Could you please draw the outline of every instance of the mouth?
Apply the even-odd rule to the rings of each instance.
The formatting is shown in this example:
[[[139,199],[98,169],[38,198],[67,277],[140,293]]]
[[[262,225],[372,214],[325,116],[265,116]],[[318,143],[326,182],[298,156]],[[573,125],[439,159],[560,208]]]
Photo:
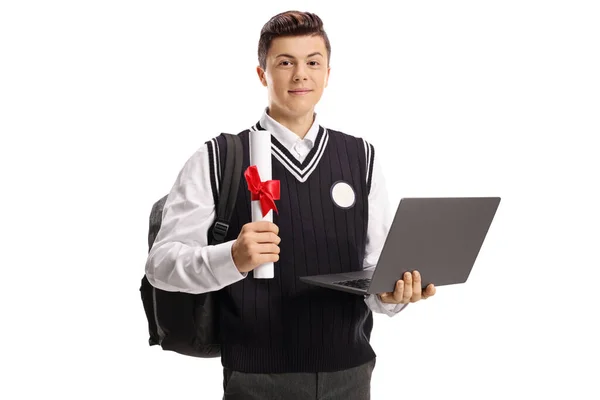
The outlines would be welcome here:
[[[287,91],[291,94],[298,95],[304,95],[311,92],[313,90],[305,89],[298,89],[297,90],[293,90]]]

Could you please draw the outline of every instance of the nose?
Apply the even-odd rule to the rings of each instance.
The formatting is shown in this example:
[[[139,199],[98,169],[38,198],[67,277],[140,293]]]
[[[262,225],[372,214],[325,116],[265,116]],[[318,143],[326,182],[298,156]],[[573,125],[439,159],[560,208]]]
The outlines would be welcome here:
[[[297,68],[296,68],[293,80],[296,82],[301,81],[299,80],[304,80],[308,79],[307,75],[305,72],[303,67],[299,65],[298,66]]]
[[[306,75],[304,74],[296,74],[294,77],[294,81],[297,82],[302,80],[306,80],[308,79]]]

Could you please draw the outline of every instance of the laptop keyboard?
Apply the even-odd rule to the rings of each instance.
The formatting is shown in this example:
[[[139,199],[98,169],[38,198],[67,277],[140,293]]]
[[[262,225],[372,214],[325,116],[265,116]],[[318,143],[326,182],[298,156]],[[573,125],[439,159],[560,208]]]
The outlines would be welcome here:
[[[360,279],[350,280],[344,281],[334,282],[335,284],[362,289],[368,289],[369,285],[370,285],[371,279],[369,278],[362,278]]]

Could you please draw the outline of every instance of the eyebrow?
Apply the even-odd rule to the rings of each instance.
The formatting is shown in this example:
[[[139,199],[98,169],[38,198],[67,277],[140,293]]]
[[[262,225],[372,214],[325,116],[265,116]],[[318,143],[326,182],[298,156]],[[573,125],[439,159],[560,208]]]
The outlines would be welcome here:
[[[275,57],[277,58],[282,57],[293,58],[291,59],[296,59],[296,57],[292,56],[292,55],[284,53],[285,54],[280,54]],[[322,57],[324,56],[319,52],[315,52],[310,54],[306,57],[309,58],[318,55]]]

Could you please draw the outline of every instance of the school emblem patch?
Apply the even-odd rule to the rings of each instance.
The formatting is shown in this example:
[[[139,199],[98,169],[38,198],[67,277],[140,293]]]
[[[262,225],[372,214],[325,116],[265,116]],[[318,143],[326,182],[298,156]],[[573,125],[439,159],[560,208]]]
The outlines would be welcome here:
[[[355,203],[356,199],[356,195],[354,189],[346,182],[342,181],[338,181],[332,185],[331,190],[331,197],[335,205],[341,208],[346,209],[351,208]]]

